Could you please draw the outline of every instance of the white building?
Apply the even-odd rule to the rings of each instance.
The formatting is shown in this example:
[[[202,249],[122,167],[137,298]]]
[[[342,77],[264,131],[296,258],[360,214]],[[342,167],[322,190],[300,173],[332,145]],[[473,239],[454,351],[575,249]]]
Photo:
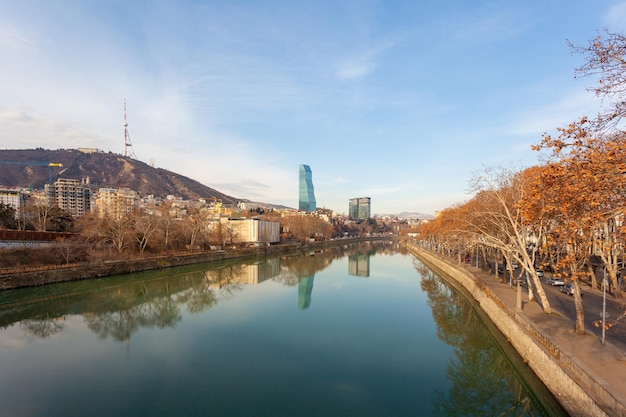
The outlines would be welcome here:
[[[226,228],[230,239],[234,242],[240,243],[265,244],[276,243],[280,241],[280,223],[265,220],[245,218],[239,219],[220,218],[220,226]]]
[[[16,219],[24,203],[25,199],[24,193],[20,190],[15,188],[0,188],[0,203],[10,206],[15,209],[15,213]]]

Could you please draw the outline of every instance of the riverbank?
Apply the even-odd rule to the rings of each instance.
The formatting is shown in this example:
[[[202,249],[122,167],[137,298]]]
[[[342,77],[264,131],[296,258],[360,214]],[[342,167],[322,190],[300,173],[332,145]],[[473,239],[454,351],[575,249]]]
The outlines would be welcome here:
[[[221,250],[187,254],[179,254],[138,259],[118,260],[112,260],[66,265],[18,269],[0,274],[0,291],[72,281],[104,277],[202,263],[247,257],[264,256],[282,253],[296,253],[300,251],[315,250],[359,241],[381,239],[377,237],[368,237],[321,241],[304,244],[298,243],[288,243],[276,245],[236,249]]]
[[[476,301],[485,313],[533,371],[539,377],[568,412],[574,416],[626,416],[626,386],[622,383],[626,372],[626,359],[623,352],[608,344],[603,346],[596,338],[590,335],[579,336],[574,334],[572,322],[557,314],[546,315],[536,302],[529,302],[525,294],[522,299],[522,308],[518,310],[518,300],[516,291],[480,269],[465,265],[461,265],[414,245],[408,245],[410,252]]]

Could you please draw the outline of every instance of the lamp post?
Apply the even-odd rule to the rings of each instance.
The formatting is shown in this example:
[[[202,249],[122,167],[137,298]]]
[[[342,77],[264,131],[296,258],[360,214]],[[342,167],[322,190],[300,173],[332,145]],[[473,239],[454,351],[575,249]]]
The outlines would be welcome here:
[[[607,284],[606,273],[606,265],[603,272],[603,302],[602,323],[602,345],[606,344],[605,343],[605,337],[606,315],[606,288]]]

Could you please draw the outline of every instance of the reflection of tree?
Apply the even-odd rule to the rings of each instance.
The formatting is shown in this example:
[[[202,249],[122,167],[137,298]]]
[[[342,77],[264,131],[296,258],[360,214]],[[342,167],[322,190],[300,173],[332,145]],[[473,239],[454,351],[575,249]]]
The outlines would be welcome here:
[[[129,340],[131,335],[141,327],[155,328],[164,328],[169,327],[174,328],[181,318],[180,310],[177,303],[171,296],[167,287],[165,296],[149,298],[142,294],[143,302],[139,303],[118,293],[114,300],[117,308],[100,314],[85,314],[85,320],[88,327],[103,339],[111,337],[118,341]]]
[[[40,320],[24,320],[20,322],[20,327],[24,329],[26,332],[41,338],[47,338],[63,330],[63,324],[56,319],[45,318]]]
[[[496,416],[504,416],[533,415],[539,411],[532,404],[530,394],[520,377],[512,371],[513,367],[468,302],[450,288],[432,272],[419,268],[422,272],[421,288],[427,293],[434,319],[438,327],[437,336],[455,349],[446,374],[452,384],[448,392],[436,391],[434,397],[434,415],[443,416],[489,415]]]
[[[217,298],[212,288],[205,282],[205,277],[196,283],[193,283],[189,289],[179,294],[177,300],[187,306],[188,310],[192,313],[199,313],[209,309],[217,304]],[[208,274],[211,271],[207,271],[204,273]]]
[[[182,318],[182,309],[186,308],[191,313],[199,313],[214,307],[220,300],[232,298],[246,286],[241,279],[247,277],[243,270],[249,266],[240,259],[228,259],[212,265],[211,269],[201,265],[195,265],[90,281],[81,281],[38,288],[36,303],[32,301],[29,294],[8,301],[14,305],[4,309],[0,318],[0,329],[18,322],[27,332],[40,337],[47,337],[62,330],[62,323],[47,318],[45,312],[54,311],[56,316],[62,317],[67,314],[81,314],[89,328],[104,339],[109,337],[120,341],[129,340],[133,333],[143,327],[154,328],[174,328]],[[362,242],[358,244],[347,244],[331,248],[307,249],[306,255],[280,256],[280,262],[275,258],[266,259],[267,264],[259,265],[259,279],[273,276],[281,267],[281,273],[273,279],[287,286],[296,286],[301,278],[313,277],[315,273],[329,266],[334,260],[350,254],[367,253],[386,254],[397,250],[390,242],[383,242],[381,249],[371,250],[377,243]],[[253,262],[263,262],[255,258]]]

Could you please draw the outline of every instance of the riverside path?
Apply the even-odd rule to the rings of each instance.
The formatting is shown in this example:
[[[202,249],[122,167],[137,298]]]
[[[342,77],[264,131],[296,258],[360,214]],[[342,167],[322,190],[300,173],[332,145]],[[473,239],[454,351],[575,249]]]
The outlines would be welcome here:
[[[593,400],[601,410],[609,416],[626,416],[626,335],[624,331],[626,323],[619,323],[605,332],[605,345],[600,338],[601,328],[596,327],[591,323],[599,319],[597,307],[598,302],[602,304],[602,294],[585,286],[583,303],[593,307],[589,308],[585,305],[586,325],[586,332],[583,336],[575,334],[575,314],[572,297],[562,293],[556,288],[547,288],[547,293],[553,310],[553,314],[545,314],[538,302],[528,300],[527,290],[522,291],[522,309],[518,309],[518,299],[517,288],[501,281],[498,277],[479,268],[436,255],[427,251],[454,268],[470,273],[477,286],[487,289],[506,305],[506,310],[517,316],[517,321],[526,321],[537,334],[533,335],[538,345],[545,349],[563,369]],[[609,298],[607,300],[607,311],[612,311],[614,320],[618,311],[624,311],[621,301]],[[558,397],[558,387],[549,387]],[[582,410],[579,415],[587,415]]]

